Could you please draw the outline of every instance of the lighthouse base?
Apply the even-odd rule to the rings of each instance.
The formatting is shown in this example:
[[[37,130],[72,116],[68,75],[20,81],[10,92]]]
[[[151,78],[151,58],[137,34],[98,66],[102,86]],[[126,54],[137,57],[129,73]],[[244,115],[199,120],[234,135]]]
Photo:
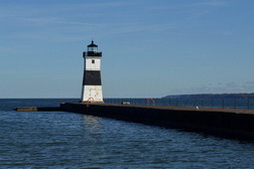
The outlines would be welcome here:
[[[82,101],[79,103],[84,104],[104,104],[103,100],[102,102],[99,102],[87,101]]]
[[[103,101],[102,90],[102,86],[100,85],[87,85],[83,86],[82,98],[81,101],[82,103],[86,102],[93,103],[104,103]]]

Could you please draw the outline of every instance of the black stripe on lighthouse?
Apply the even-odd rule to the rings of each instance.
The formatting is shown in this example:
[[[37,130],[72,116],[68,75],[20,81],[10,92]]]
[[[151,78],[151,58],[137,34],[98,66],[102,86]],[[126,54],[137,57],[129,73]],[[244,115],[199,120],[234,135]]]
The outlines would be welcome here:
[[[101,85],[101,75],[100,71],[84,71],[83,85]]]

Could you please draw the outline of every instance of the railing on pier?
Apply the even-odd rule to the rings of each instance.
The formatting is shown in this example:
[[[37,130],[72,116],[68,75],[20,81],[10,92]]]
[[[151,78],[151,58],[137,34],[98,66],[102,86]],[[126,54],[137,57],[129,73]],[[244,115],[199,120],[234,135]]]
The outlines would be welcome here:
[[[175,97],[177,98],[105,98],[104,101],[106,103],[116,104],[120,104],[123,102],[130,102],[130,104],[135,105],[146,105],[149,103],[150,105],[171,106],[175,106],[194,107],[202,107],[219,108],[223,108],[244,109],[254,109],[254,98],[252,97],[245,97],[237,98],[239,97],[231,98],[215,98],[211,97],[207,98],[179,98]]]

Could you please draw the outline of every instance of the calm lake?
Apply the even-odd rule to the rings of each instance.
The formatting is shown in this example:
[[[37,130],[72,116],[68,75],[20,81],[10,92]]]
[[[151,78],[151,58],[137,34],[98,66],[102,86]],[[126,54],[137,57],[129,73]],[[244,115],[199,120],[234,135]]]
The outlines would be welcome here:
[[[139,169],[156,168],[191,168],[195,169],[212,168],[253,168],[254,162],[254,143],[235,140],[231,140],[197,133],[146,125],[115,120],[66,112],[16,112],[11,109],[20,106],[57,106],[60,102],[78,101],[74,99],[0,99],[0,168],[78,168],[97,169],[104,168],[112,169],[135,168]]]

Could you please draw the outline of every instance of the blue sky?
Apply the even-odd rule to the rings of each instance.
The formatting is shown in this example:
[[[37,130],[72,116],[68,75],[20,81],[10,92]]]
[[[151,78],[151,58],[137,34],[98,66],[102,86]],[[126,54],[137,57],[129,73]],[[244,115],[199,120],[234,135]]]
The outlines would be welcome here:
[[[83,74],[83,63],[82,52],[86,50],[86,46],[93,39],[103,53],[102,64],[102,77],[104,97],[160,97],[172,94],[223,93],[254,92],[253,66],[254,62],[254,1],[250,0],[132,0],[125,1],[113,0],[42,0],[0,0],[0,60],[0,98],[79,98],[81,94],[81,89]]]

